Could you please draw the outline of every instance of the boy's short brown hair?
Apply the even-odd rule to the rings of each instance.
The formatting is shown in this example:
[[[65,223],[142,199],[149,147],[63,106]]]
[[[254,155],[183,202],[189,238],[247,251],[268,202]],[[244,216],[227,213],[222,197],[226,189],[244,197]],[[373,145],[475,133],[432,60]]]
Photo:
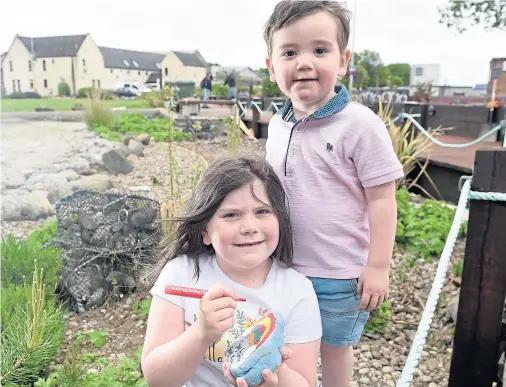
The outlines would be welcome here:
[[[338,28],[338,43],[342,54],[348,45],[350,30],[350,13],[343,5],[336,1],[300,0],[283,0],[278,3],[265,26],[264,32],[264,36],[268,49],[268,55],[271,56],[272,52],[272,42],[273,34],[290,23],[302,17],[319,11],[323,11],[327,12],[334,17]]]

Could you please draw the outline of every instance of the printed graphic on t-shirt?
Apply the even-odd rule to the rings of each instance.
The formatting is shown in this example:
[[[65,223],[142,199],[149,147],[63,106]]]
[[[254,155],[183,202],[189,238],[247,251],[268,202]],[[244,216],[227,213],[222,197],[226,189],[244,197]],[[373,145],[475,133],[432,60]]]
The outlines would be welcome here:
[[[222,363],[224,360],[225,352],[230,345],[239,337],[243,334],[244,331],[251,327],[253,323],[269,313],[269,310],[261,307],[259,307],[255,316],[247,316],[243,310],[239,309],[236,310],[236,320],[234,326],[232,327],[223,334],[221,338],[214,342],[208,349],[205,355],[204,359],[217,363]],[[248,346],[251,348],[256,348],[255,346],[261,345],[268,337],[273,332],[270,328],[271,325],[269,319],[263,319],[261,326],[257,329],[250,332],[247,337],[248,339]],[[188,327],[198,320],[195,314],[192,321],[194,322],[185,321],[185,325]]]

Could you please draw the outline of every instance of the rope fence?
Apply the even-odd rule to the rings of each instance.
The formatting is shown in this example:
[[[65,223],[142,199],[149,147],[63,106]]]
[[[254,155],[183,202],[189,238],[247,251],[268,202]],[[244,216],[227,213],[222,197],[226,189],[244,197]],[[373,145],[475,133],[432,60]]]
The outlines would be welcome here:
[[[467,178],[462,188],[454,218],[443,250],[438,265],[435,277],[419,324],[403,369],[395,387],[409,387],[413,379],[414,373],[419,362],[420,358],[434,315],[440,294],[442,290],[450,261],[463,219],[464,212],[469,200],[506,201],[506,193],[494,192],[480,192],[471,190],[472,177]],[[443,147],[460,148],[464,148],[477,144],[487,137],[503,128],[506,128],[506,120],[501,122],[502,123],[477,139],[471,142],[464,144],[449,144],[440,142],[435,138],[415,120],[414,115],[404,113],[400,113],[392,122],[402,118],[409,119],[414,125],[419,130],[433,142]],[[502,145],[506,147],[506,143]]]

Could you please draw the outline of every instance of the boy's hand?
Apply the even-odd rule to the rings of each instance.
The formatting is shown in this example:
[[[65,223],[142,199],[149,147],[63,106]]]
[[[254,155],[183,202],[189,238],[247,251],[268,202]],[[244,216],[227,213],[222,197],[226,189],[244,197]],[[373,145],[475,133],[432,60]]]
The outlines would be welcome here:
[[[372,266],[366,266],[359,279],[357,288],[358,293],[361,298],[359,309],[369,311],[379,307],[382,303],[388,299],[389,293],[389,272],[388,268],[379,268]]]
[[[279,382],[277,373],[274,373],[269,370],[264,370],[262,374],[264,378],[264,382],[256,387],[277,387]],[[230,372],[230,367],[229,363],[225,362],[223,364],[224,375],[229,383],[234,386],[241,387],[249,387],[245,380],[241,378],[234,379]],[[292,356],[291,350],[283,346],[280,350],[282,357],[282,362],[280,366],[277,371],[278,373],[283,367],[287,367],[284,362]]]
[[[237,297],[232,291],[223,285],[217,284],[210,289],[202,298],[200,302],[200,309],[196,324],[203,340],[209,345],[221,337],[223,333],[233,326],[235,322],[235,314],[237,303],[235,300]]]

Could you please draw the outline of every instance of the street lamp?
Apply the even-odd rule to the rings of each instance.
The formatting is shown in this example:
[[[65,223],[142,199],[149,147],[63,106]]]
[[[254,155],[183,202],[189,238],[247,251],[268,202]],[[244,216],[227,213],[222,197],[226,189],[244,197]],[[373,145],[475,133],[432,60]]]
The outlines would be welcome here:
[[[351,92],[353,88],[354,78],[356,71],[354,58],[355,46],[356,27],[357,21],[357,6],[358,0],[354,0],[354,9],[352,17],[353,19],[353,35],[352,40],[351,57],[350,66],[349,87],[349,91]]]

